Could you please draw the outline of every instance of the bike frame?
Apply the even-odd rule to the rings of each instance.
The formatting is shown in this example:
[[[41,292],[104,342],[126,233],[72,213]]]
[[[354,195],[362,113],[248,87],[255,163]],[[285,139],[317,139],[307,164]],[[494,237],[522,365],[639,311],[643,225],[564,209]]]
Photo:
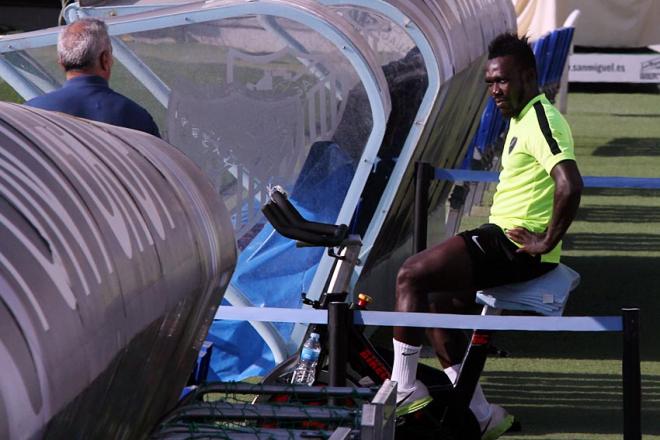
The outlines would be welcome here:
[[[347,328],[329,329],[327,325],[310,324],[303,342],[312,331],[320,334],[322,350],[317,367],[317,379],[323,381],[326,367],[330,365],[328,385],[339,386],[347,384],[331,383],[333,378],[332,357],[338,357],[345,371],[344,381],[357,386],[368,386],[379,385],[390,377],[391,369],[387,359],[391,353],[380,352],[364,335],[362,326],[353,324],[351,314]],[[451,427],[452,431],[459,431],[469,424],[476,423],[469,409],[469,404],[478,382],[490,350],[491,331],[474,330],[455,384],[451,384],[444,372],[422,365],[418,368],[418,377],[428,386],[436,402],[434,411],[442,410],[442,414],[436,413],[432,416],[440,420],[439,427]],[[285,206],[280,193],[263,213],[269,218],[275,214],[273,204],[285,210],[295,210],[292,214],[281,214],[272,224],[279,231],[278,226],[282,226],[282,219],[286,217],[294,219],[304,230],[301,236],[305,237],[302,246],[314,245],[327,247],[329,256],[336,258],[328,288],[317,301],[308,300],[303,292],[303,303],[318,309],[329,309],[331,303],[346,303],[348,296],[347,290],[356,265],[360,264],[358,257],[361,244],[360,237],[353,235],[339,242],[331,229],[344,226],[313,224],[306,229],[305,221],[289,203]],[[274,368],[264,379],[264,383],[287,383],[300,353],[296,354]],[[329,350],[332,331],[345,334],[349,342],[343,347],[339,346],[337,351],[347,350],[343,354]],[[286,224],[283,235],[297,240],[296,228]],[[417,238],[415,242],[416,251],[420,251],[426,246],[425,241]],[[482,314],[498,314],[498,310],[486,307]],[[364,309],[354,303],[350,303],[349,310]],[[324,241],[323,235],[333,238]],[[329,317],[329,326],[334,324]]]

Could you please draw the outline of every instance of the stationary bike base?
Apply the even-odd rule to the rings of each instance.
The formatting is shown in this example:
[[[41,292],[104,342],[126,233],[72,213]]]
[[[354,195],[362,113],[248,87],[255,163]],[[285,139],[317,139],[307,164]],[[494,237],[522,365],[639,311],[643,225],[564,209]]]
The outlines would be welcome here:
[[[442,391],[439,396],[431,392],[434,399],[427,407],[413,413],[397,418],[397,424],[394,437],[398,440],[412,439],[419,440],[480,440],[481,436],[479,424],[471,411],[466,408],[459,411],[452,420],[443,420],[446,411],[447,393]]]

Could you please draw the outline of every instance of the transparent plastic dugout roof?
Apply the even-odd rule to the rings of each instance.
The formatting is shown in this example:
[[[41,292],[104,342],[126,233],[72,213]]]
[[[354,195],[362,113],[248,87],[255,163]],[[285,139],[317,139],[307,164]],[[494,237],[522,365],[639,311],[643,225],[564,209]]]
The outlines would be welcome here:
[[[321,143],[334,144],[354,169],[353,177],[368,170],[362,163],[373,163],[389,111],[387,88],[379,66],[370,58],[369,50],[349,26],[335,23],[342,19],[334,14],[319,15],[313,2],[299,2],[295,5],[264,1],[258,9],[246,2],[205,2],[201,10],[192,5],[133,16],[127,21],[109,20],[116,62],[110,87],[140,103],[152,113],[165,139],[185,153],[203,169],[219,190],[232,213],[239,243],[244,242],[247,233],[260,221],[259,207],[265,202],[268,185],[280,185],[292,191],[312,150],[322,149]],[[25,73],[34,94],[51,91],[63,82],[63,74],[56,63],[54,31],[41,33],[42,42],[25,43],[25,50],[3,53],[4,69]],[[354,207],[347,206],[340,221],[348,223]],[[339,218],[339,206],[330,222]],[[273,14],[254,14],[255,9]]]
[[[143,105],[154,117],[164,138],[194,161],[212,181],[230,211],[239,248],[243,253],[226,299],[235,304],[270,305],[269,297],[281,295],[280,306],[298,306],[301,291],[307,291],[324,256],[322,248],[300,251],[272,231],[259,210],[267,200],[269,185],[279,185],[289,192],[291,199],[308,218],[331,223],[350,223],[366,178],[375,164],[390,109],[388,89],[380,64],[364,39],[347,20],[312,1],[290,1],[264,0],[257,2],[234,1],[200,2],[106,20],[113,40],[115,61],[110,87]],[[0,39],[0,75],[27,99],[61,86],[64,76],[56,62],[56,28]],[[274,293],[272,276],[281,281]],[[326,274],[318,274],[322,286]]]

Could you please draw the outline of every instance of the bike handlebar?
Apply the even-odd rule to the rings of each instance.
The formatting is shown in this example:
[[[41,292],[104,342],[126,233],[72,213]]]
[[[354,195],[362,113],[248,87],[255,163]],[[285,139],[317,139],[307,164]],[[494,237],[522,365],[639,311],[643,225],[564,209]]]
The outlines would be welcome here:
[[[270,199],[262,208],[262,212],[275,229],[282,235],[306,244],[315,246],[334,247],[341,245],[348,238],[348,226],[344,224],[336,225],[329,224],[310,221],[303,217],[289,200],[283,190],[279,187],[273,187],[270,192]]]

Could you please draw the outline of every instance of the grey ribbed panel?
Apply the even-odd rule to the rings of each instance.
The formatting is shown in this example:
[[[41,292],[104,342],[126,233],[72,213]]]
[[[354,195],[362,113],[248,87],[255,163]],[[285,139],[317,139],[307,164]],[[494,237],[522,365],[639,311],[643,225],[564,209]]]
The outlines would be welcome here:
[[[143,133],[0,102],[0,366],[0,438],[137,438],[152,428],[161,414],[175,403],[186,380],[235,265],[236,255],[232,225],[225,207],[201,171],[182,154],[163,141]]]

